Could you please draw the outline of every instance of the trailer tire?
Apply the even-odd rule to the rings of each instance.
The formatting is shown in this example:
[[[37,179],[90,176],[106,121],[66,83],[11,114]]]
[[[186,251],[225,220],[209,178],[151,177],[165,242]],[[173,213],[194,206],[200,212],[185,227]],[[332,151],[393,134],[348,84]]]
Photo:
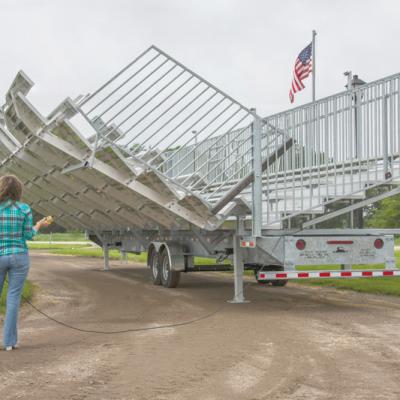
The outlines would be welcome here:
[[[273,286],[278,287],[282,287],[286,285],[288,281],[289,280],[280,279],[282,280],[271,280],[272,287]]]
[[[160,285],[162,284],[161,279],[161,275],[159,265],[160,262],[159,258],[160,258],[159,254],[155,248],[154,247],[149,251],[148,260],[148,264],[151,271],[152,280],[154,285]]]
[[[162,285],[167,288],[174,288],[178,286],[180,279],[180,271],[173,271],[170,258],[167,248],[164,248],[161,252],[160,256],[159,269],[161,280]]]

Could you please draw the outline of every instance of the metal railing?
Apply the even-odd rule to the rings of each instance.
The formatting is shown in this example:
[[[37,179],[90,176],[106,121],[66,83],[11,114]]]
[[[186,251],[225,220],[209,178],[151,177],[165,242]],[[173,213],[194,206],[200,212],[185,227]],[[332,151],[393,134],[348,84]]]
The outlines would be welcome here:
[[[152,46],[90,96],[83,99],[79,105],[80,112],[98,133],[95,147],[116,146],[129,158],[141,162],[145,170],[150,169],[189,192],[197,195],[219,211],[237,187],[253,205],[262,198],[262,218],[264,226],[272,225],[302,213],[322,212],[325,205],[338,200],[364,195],[366,189],[389,182],[400,175],[399,74],[315,102],[264,118],[261,124],[260,143],[255,146],[254,122],[259,116],[156,47]],[[262,190],[258,194],[248,186],[244,187],[240,182],[253,182],[249,177],[262,162]]]
[[[366,189],[389,182],[400,175],[400,139],[399,115],[400,117],[399,84],[400,75],[395,75],[360,87],[355,90],[346,91],[294,109],[274,115],[264,119],[269,125],[282,130],[295,141],[295,145],[292,151],[286,153],[279,159],[279,167],[275,171],[267,168],[264,174],[263,181],[266,188],[265,195],[266,211],[265,224],[272,224],[305,212],[310,212],[334,201],[364,193]]]
[[[254,113],[201,77],[153,45],[91,95],[83,99],[78,106],[81,113],[97,132],[98,141],[92,140],[97,147],[112,145],[118,147],[126,156],[142,162],[145,168],[149,168],[189,190],[201,184],[225,180],[232,169],[240,177],[239,159],[232,154],[226,158],[225,146],[230,146],[231,151],[239,152],[243,162],[248,162],[245,155],[249,146],[249,127],[254,117]],[[191,184],[185,178],[195,173],[197,179],[191,178]],[[224,153],[224,163],[219,163]]]
[[[242,129],[231,131],[223,135],[219,135],[195,145],[183,147],[175,151],[164,152],[168,160],[165,164],[165,171],[168,176],[179,179],[185,184],[210,198],[218,198],[224,191],[215,189],[222,184],[223,189],[237,182],[251,172],[253,167],[253,133],[252,124]],[[264,159],[282,142],[282,134],[275,131],[268,131],[267,125],[263,125],[261,137],[262,149],[261,153]],[[270,167],[275,171],[277,163]],[[193,174],[197,176],[196,180],[192,179]]]

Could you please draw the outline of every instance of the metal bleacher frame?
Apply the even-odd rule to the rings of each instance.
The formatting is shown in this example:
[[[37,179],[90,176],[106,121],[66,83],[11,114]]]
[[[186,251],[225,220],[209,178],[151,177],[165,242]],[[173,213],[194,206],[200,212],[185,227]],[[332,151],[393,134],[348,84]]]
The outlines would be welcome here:
[[[26,98],[34,83],[20,70],[11,85],[0,113],[0,173],[14,173],[24,182],[26,201],[41,214],[52,214],[59,224],[68,229],[85,229],[103,248],[108,269],[108,249],[114,247],[123,251],[148,252],[150,266],[155,274],[171,274],[194,269],[194,256],[233,257],[235,269],[235,302],[243,301],[242,273],[245,265],[277,265],[285,269],[294,269],[293,262],[287,259],[283,243],[291,237],[336,235],[340,233],[315,228],[317,224],[399,193],[400,163],[400,73],[296,108],[263,118],[228,95],[157,47],[151,46],[92,94],[72,99],[68,98],[45,118]],[[398,231],[348,229],[340,231],[341,235],[387,235]],[[394,268],[393,250],[376,256],[390,268]],[[346,202],[343,208],[329,212],[328,205]],[[254,243],[255,249],[241,249],[243,238],[245,243]],[[305,217],[299,226],[294,226],[297,216]],[[383,189],[375,194],[373,188]]]

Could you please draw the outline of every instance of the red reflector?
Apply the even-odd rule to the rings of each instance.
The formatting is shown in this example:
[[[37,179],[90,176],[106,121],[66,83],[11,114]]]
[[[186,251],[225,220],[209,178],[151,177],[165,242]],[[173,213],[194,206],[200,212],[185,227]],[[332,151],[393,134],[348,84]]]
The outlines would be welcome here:
[[[240,242],[240,246],[244,248],[255,248],[256,243],[255,241],[251,241],[243,240]]]
[[[331,276],[330,272],[322,272],[318,275],[321,277],[327,277]]]
[[[392,271],[383,271],[383,275],[386,276],[393,276],[394,274],[394,272]]]
[[[263,273],[262,273],[260,274],[259,275],[259,279],[265,279],[266,277],[267,276]]]
[[[309,273],[298,273],[298,277],[300,278],[304,278],[309,277]]]
[[[296,248],[299,250],[303,250],[306,246],[306,242],[304,240],[300,239],[296,241]]]
[[[384,243],[382,239],[376,239],[374,242],[374,246],[376,249],[380,249],[383,248]]]
[[[287,278],[287,274],[285,273],[277,273],[276,276],[276,278]]]
[[[362,274],[362,276],[372,276],[373,275],[372,271],[363,271]]]
[[[326,242],[328,243],[326,244],[335,244],[333,245],[341,244],[345,244],[349,245],[355,243],[351,240],[331,240]]]
[[[348,277],[352,276],[352,272],[348,271],[350,272],[341,272],[340,275],[344,277],[344,276],[348,276]]]

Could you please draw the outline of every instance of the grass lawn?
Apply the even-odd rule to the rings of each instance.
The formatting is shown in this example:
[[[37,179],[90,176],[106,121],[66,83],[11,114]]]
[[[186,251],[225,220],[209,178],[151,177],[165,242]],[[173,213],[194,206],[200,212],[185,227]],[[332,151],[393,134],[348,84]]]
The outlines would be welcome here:
[[[77,244],[55,243],[37,243],[33,242],[28,242],[28,245],[29,249],[36,250],[55,250],[59,249],[61,250],[63,249],[68,250],[81,249],[85,248],[89,249],[93,247],[89,243],[87,244]]]
[[[24,299],[31,300],[33,295],[34,288],[31,282],[30,281],[26,281],[24,286],[23,293],[22,303],[24,303]],[[0,299],[0,315],[4,315],[5,310],[5,306],[7,289],[8,285],[5,282],[3,289]]]
[[[360,292],[393,295],[400,296],[400,278],[396,277],[384,277],[380,278],[352,278],[348,279],[344,278],[332,279],[324,279],[294,280],[294,282],[312,286],[318,286],[333,287],[339,289],[345,289]],[[298,270],[340,270],[340,265],[326,265],[324,266],[298,267]],[[353,265],[353,269],[382,269],[385,267],[381,264],[373,264],[369,265]],[[396,265],[400,268],[400,251],[395,251]]]
[[[78,244],[79,245],[70,244],[72,245],[65,244],[51,243],[47,244],[41,243],[29,242],[28,245],[29,249],[34,250],[44,250],[49,253],[53,254],[78,256],[85,257],[99,258],[103,257],[102,249],[98,247],[94,247],[90,245]],[[142,253],[139,255],[128,253],[128,260],[143,263],[147,263],[147,253]],[[216,262],[212,259],[200,257],[196,257],[195,262],[198,264],[213,264]],[[110,250],[109,255],[111,260],[118,260],[121,258],[119,250]],[[229,263],[228,259],[225,263]]]
[[[38,241],[55,241],[53,242],[62,241],[87,241],[86,237],[85,239],[85,234],[80,232],[68,232],[66,233],[60,233],[44,234],[40,233],[35,236],[35,240]]]
[[[400,296],[400,278],[386,277],[381,278],[373,278],[335,279],[312,279],[305,281],[294,280],[298,283],[311,286],[322,286],[355,291],[359,292],[390,295]]]
[[[50,250],[51,254],[65,254],[77,256],[88,257],[92,257],[99,258],[103,257],[103,253],[101,248],[86,247],[80,248],[62,249],[62,248]],[[147,259],[147,253],[142,253],[139,255],[128,253],[128,260],[137,262],[142,263],[146,263]],[[109,256],[111,260],[119,260],[121,257],[119,250],[109,250]]]
[[[42,243],[28,242],[28,247],[33,250],[39,250],[64,249],[71,250],[75,249],[90,248],[94,247],[89,244],[78,244],[56,243]]]
[[[68,255],[84,257],[100,258],[104,256],[101,247],[94,247],[90,245],[80,244],[76,245],[60,244],[54,243],[46,244],[31,242],[27,244],[30,250],[43,250],[48,253],[55,254],[64,255]],[[139,255],[128,253],[128,260],[145,263],[147,260],[147,254],[143,253]],[[119,250],[110,250],[109,255],[111,260],[118,260],[121,258]]]

